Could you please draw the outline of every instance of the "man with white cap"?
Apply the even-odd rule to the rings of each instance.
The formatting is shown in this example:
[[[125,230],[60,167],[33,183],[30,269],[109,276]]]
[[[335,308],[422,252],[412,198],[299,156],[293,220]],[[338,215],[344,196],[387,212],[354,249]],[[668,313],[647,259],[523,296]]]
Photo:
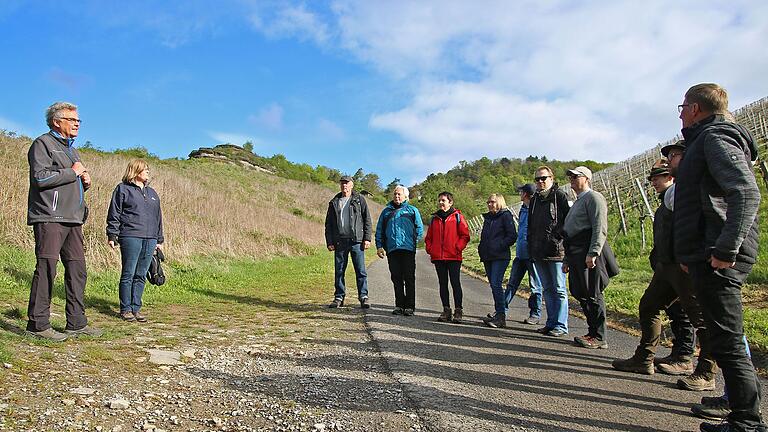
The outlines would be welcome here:
[[[588,334],[573,338],[576,344],[588,349],[607,348],[606,333],[606,316],[604,299],[602,292],[607,284],[611,272],[606,270],[606,261],[603,255],[607,236],[607,202],[603,195],[589,187],[593,172],[583,165],[567,171],[571,187],[578,196],[565,219],[563,227],[564,234],[565,256],[563,271],[567,273],[571,293],[580,303],[588,325]]]

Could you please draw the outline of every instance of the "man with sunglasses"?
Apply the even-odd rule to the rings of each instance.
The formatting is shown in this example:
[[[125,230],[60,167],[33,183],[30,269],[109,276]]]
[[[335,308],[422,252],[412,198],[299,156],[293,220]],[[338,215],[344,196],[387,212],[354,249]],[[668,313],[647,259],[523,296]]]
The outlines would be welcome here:
[[[83,335],[97,337],[102,334],[101,330],[88,326],[84,308],[84,291],[87,277],[85,261],[82,227],[87,217],[87,208],[83,195],[91,184],[91,178],[81,161],[79,153],[73,145],[81,123],[76,106],[66,102],[57,102],[48,107],[45,118],[51,130],[34,140],[28,152],[30,176],[27,223],[33,226],[35,242],[36,265],[32,281],[28,309],[27,333],[36,337],[57,342]],[[63,333],[54,330],[50,323],[50,304],[59,256],[64,264],[64,285],[66,297],[66,326]]]
[[[528,230],[528,240],[529,256],[540,279],[547,315],[546,324],[536,331],[552,337],[561,337],[568,334],[568,296],[566,288],[566,276],[562,271],[562,267],[564,256],[563,240],[561,235],[563,223],[569,210],[569,203],[566,195],[555,182],[552,169],[547,166],[540,166],[535,172],[534,178],[537,190],[530,202]]]
[[[752,431],[768,431],[760,412],[760,383],[745,348],[741,287],[756,261],[759,237],[757,217],[760,195],[752,165],[757,156],[757,147],[750,133],[742,126],[734,122],[728,110],[728,93],[717,84],[706,83],[692,86],[686,93],[683,102],[679,107],[683,136],[687,144],[685,156],[679,165],[675,195],[674,222],[674,251],[681,268],[690,274],[701,306],[711,354],[722,370],[728,393],[731,412],[722,424],[701,423],[700,430],[705,432]]]

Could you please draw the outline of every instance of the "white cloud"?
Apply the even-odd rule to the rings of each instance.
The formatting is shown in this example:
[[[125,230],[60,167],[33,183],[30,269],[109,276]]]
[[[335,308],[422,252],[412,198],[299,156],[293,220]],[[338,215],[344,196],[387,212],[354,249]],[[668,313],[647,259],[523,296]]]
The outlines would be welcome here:
[[[283,125],[283,118],[284,110],[281,105],[274,103],[260,110],[257,114],[249,116],[249,121],[255,124],[274,130],[282,129]]]
[[[251,14],[250,21],[254,28],[271,38],[295,37],[301,40],[308,40],[320,45],[325,44],[330,38],[329,27],[317,14],[309,10],[303,5],[285,6],[274,9],[269,8],[258,9]]]
[[[341,141],[346,139],[346,133],[343,128],[342,128],[335,123],[327,119],[320,119],[318,123],[318,131],[321,136],[327,139],[335,141]]]
[[[689,2],[586,2],[575,5],[569,2],[484,2],[482,7],[462,1],[420,2],[355,2],[346,0],[335,3],[342,46],[359,59],[410,89],[412,96],[398,109],[371,115],[370,127],[397,133],[392,164],[422,176],[479,157],[523,157],[532,154],[561,159],[584,158],[606,161],[625,159],[678,133],[680,125],[675,108],[688,86],[700,82],[718,82],[731,92],[732,109],[768,94],[768,82],[761,76],[768,65],[768,57],[757,55],[768,36],[768,2],[744,1],[726,5]]]
[[[214,131],[208,131],[207,134],[218,144],[233,144],[241,146],[248,141],[252,142],[256,147],[260,142],[259,140],[253,137],[244,134],[228,132]]]

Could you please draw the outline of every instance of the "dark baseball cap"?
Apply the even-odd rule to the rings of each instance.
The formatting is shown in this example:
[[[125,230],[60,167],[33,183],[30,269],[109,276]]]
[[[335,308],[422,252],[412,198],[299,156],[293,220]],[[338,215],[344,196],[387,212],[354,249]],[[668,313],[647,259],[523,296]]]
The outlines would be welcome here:
[[[342,182],[346,183],[347,182],[353,182],[353,178],[351,176],[345,175],[341,177],[339,181],[340,183]]]
[[[669,152],[673,149],[679,149],[685,151],[687,145],[685,141],[685,140],[680,139],[682,140],[679,140],[674,143],[666,145],[665,146],[661,148],[661,153],[664,157],[668,157]]]
[[[535,190],[536,190],[534,185],[529,183],[530,184],[524,184],[520,186],[516,187],[519,192],[523,192],[527,194],[532,196],[535,192]]]

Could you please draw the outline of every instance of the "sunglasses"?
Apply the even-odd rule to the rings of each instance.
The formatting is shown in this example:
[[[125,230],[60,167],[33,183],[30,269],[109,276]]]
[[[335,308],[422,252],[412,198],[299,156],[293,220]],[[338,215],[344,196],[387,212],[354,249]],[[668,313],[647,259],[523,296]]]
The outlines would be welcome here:
[[[550,176],[539,176],[541,177],[536,177],[533,179],[537,182],[542,182],[547,180],[545,179],[552,177]]]

